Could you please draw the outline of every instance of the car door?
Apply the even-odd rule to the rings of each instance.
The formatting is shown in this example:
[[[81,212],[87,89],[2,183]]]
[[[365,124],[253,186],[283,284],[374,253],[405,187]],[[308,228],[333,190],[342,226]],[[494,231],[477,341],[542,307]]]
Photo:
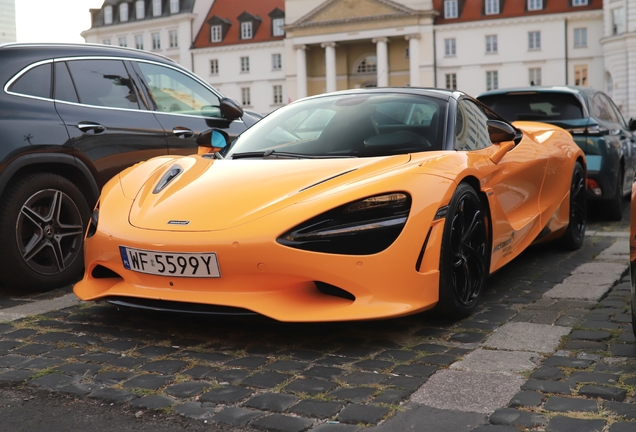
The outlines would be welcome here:
[[[518,144],[504,155],[502,159],[495,163],[489,159],[500,149],[500,145],[493,145],[490,140],[487,124],[490,115],[470,99],[460,99],[457,108],[455,131],[455,149],[478,153],[488,160],[488,165],[482,167],[483,180],[482,187],[489,200],[492,216],[493,229],[491,266],[499,266],[510,260],[529,245],[541,231],[539,199],[547,165],[547,157],[530,137],[524,136]],[[490,114],[493,120],[497,118]]]
[[[124,169],[138,162],[152,157],[166,154],[168,150],[166,137],[163,129],[148,107],[138,89],[138,84],[131,78],[125,63],[122,59],[85,58],[60,60],[54,62],[54,94],[56,110],[64,122],[77,156],[93,169],[96,178],[100,187],[113,176]]]
[[[178,154],[185,155],[197,152],[196,138],[202,132],[211,128],[219,128],[225,130],[232,140],[247,128],[241,119],[231,121],[222,117],[220,107],[221,96],[216,93],[207,85],[192,75],[186,73],[176,67],[152,62],[136,61],[134,67],[137,74],[144,82],[144,90],[148,97],[157,118],[166,133],[170,154]]]

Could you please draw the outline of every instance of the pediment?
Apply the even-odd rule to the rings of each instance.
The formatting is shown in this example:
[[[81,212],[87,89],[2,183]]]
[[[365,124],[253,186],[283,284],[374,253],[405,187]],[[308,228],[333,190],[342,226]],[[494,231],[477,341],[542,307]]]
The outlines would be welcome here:
[[[343,22],[354,20],[376,19],[382,17],[391,17],[412,15],[417,12],[391,0],[328,0],[301,18],[296,22],[291,25],[295,26],[307,26]]]

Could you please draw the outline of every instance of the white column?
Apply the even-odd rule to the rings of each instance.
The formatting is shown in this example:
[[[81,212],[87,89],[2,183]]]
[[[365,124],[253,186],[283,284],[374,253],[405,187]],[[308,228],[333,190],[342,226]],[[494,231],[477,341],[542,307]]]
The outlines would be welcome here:
[[[389,75],[388,54],[387,44],[389,39],[385,37],[381,37],[372,39],[372,43],[376,43],[377,71],[377,87],[387,87],[389,84],[388,73]]]
[[[307,77],[306,54],[306,45],[298,45],[294,47],[296,51],[296,59],[297,81],[297,99],[307,97]]]
[[[325,48],[326,79],[326,92],[332,92],[336,91],[336,54],[335,49],[336,45],[334,42],[322,43],[321,47]]]
[[[404,38],[409,41],[409,59],[410,81],[409,85],[412,87],[420,87],[419,58],[419,42],[420,34],[415,35],[408,35]]]

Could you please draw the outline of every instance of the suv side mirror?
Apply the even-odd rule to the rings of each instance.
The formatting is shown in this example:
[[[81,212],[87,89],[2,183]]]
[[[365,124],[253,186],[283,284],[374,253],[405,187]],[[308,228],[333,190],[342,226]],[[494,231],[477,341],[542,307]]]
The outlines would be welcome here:
[[[241,118],[243,115],[243,110],[241,106],[237,102],[230,98],[225,97],[220,100],[220,107],[221,115],[225,118],[232,121]]]
[[[630,131],[636,131],[636,120],[632,118],[631,117],[628,123],[628,127]]]

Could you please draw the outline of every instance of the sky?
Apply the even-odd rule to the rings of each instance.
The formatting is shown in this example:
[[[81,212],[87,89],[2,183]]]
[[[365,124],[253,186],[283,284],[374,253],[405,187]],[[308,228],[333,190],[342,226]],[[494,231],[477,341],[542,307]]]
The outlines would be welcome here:
[[[100,8],[104,0],[15,0],[16,14],[16,24],[17,42],[85,42],[79,34],[83,31],[89,29],[91,24],[90,19],[89,8]]]

